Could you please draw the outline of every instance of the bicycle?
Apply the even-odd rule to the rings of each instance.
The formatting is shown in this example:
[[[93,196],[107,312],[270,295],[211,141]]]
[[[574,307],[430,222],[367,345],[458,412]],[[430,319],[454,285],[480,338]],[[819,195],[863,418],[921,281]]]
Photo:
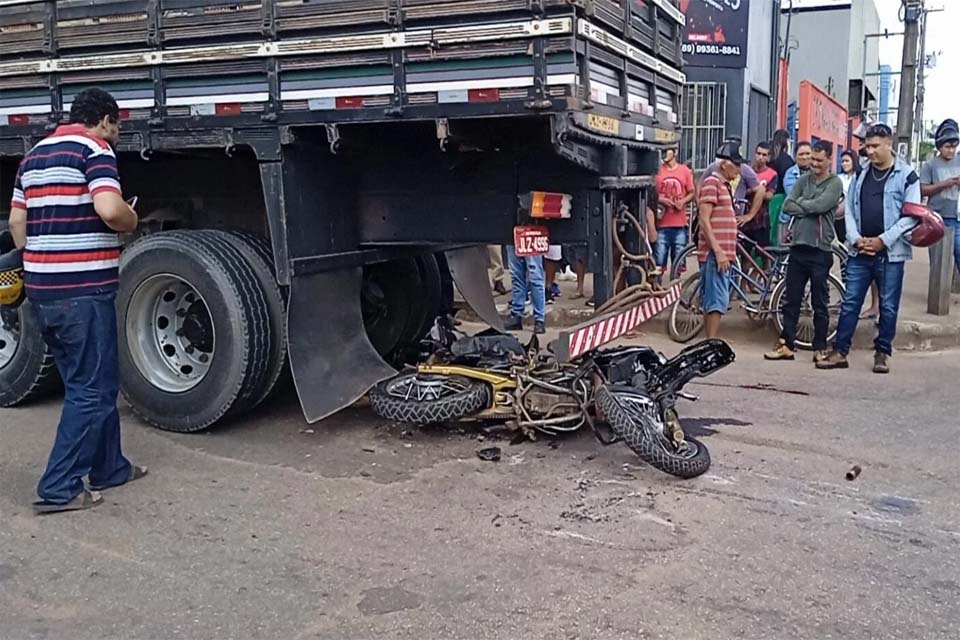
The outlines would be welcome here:
[[[782,311],[786,294],[786,269],[789,247],[771,247],[763,250],[774,259],[769,270],[764,270],[761,277],[756,278],[742,269],[739,260],[731,263],[731,301],[735,295],[742,299],[742,307],[754,322],[766,323],[772,315],[779,334],[783,332],[783,318]],[[700,272],[690,274],[683,284],[680,297],[672,309],[668,328],[671,339],[683,343],[688,342],[702,331],[704,324]],[[846,292],[841,279],[831,272],[827,280],[829,324],[828,343],[836,337],[840,308]],[[812,350],[814,332],[812,303],[808,283],[801,305],[800,321],[797,330],[796,346],[801,349]],[[744,284],[757,292],[757,298],[753,299],[747,294]]]
[[[669,276],[671,281],[681,278],[685,272],[690,271],[689,261],[693,257],[695,263],[698,247],[696,240],[685,247],[676,257],[670,267]],[[846,272],[846,263],[850,255],[845,246],[838,242],[834,242],[832,249],[841,282],[845,282]],[[738,237],[738,251],[737,259],[739,260],[744,253],[739,241],[748,240],[752,250],[756,250],[764,258],[769,261],[772,257],[769,252],[752,240],[740,233]],[[755,266],[756,261],[751,260]],[[690,236],[696,238],[694,234]]]

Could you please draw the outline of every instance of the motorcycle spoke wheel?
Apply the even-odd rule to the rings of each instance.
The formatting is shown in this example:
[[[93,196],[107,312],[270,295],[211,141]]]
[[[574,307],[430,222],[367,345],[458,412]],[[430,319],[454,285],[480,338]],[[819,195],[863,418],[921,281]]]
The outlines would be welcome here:
[[[428,375],[413,372],[403,373],[380,384],[370,391],[369,396],[372,408],[377,415],[398,422],[422,425],[443,423],[468,418],[490,407],[492,392],[487,384],[461,376]]]

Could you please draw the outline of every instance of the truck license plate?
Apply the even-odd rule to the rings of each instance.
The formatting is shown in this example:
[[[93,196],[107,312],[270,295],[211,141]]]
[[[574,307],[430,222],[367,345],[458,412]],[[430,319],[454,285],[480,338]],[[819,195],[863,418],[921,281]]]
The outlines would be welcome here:
[[[549,249],[549,231],[547,227],[539,225],[522,225],[514,227],[514,244],[515,252],[518,257],[528,257],[548,254]]]
[[[619,134],[619,122],[615,119],[610,117],[602,116],[595,114],[588,114],[588,127],[599,132],[615,135]]]

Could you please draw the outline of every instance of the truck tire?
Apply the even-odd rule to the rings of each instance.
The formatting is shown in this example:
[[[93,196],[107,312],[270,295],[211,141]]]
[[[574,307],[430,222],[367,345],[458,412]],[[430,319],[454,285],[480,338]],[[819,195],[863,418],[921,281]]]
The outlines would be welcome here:
[[[250,315],[252,324],[249,335],[251,355],[250,366],[241,394],[228,413],[228,417],[245,412],[257,406],[257,400],[266,381],[269,367],[270,339],[269,333],[270,329],[268,305],[263,290],[260,288],[256,274],[245,260],[243,255],[222,232],[210,230],[197,230],[188,232],[182,231],[172,233],[191,234],[198,243],[202,243],[225,264],[229,265],[237,284],[245,297],[244,308]]]
[[[415,259],[410,258],[369,265],[364,269],[361,297],[361,306],[365,329],[373,347],[389,363],[398,351],[412,340],[419,329],[418,308],[421,304],[421,292],[420,270]]]
[[[222,231],[211,231],[210,234],[221,237],[239,251],[255,275],[265,301],[268,318],[269,359],[264,383],[254,399],[252,406],[257,406],[270,396],[285,369],[287,350],[286,303],[276,279],[272,254],[265,240],[246,232]]]
[[[60,379],[52,355],[43,339],[34,317],[29,301],[25,301],[19,308],[0,307],[0,407],[12,407],[38,399],[55,391],[60,386]]]
[[[490,389],[485,383],[459,376],[426,375],[415,373],[404,373],[381,383],[368,392],[371,407],[378,416],[397,422],[421,425],[439,424],[469,417],[487,408],[490,402]],[[429,390],[415,398],[409,390],[415,386]]]
[[[435,255],[429,254],[422,256],[418,256],[417,261],[420,272],[420,278],[423,286],[422,291],[423,308],[421,322],[414,338],[414,345],[430,332],[438,316],[442,315],[443,305],[443,285],[440,267]]]
[[[121,331],[119,350],[123,394],[135,412],[151,425],[178,433],[204,430],[222,418],[251,408],[266,378],[269,345],[266,302],[253,272],[232,244],[215,234],[195,231],[174,231],[149,235],[131,245],[122,255],[118,312]]]

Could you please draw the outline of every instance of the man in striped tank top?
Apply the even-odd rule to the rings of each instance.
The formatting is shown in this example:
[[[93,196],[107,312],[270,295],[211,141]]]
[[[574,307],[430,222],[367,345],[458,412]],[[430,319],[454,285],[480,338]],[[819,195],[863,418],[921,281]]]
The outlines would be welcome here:
[[[65,387],[64,407],[47,468],[37,487],[41,500],[33,505],[37,512],[55,512],[88,508],[102,502],[100,491],[144,476],[147,469],[132,465],[121,453],[119,417],[116,404],[119,387],[115,298],[117,293],[120,246],[118,232],[133,232],[139,223],[134,209],[123,200],[115,155],[111,145],[119,141],[119,107],[112,95],[99,89],[86,89],[73,99],[69,124],[58,127],[52,135],[35,146],[22,161],[16,178],[9,224],[17,246],[23,250],[25,288],[44,338],[53,355]],[[85,487],[83,477],[89,478],[89,488]]]

